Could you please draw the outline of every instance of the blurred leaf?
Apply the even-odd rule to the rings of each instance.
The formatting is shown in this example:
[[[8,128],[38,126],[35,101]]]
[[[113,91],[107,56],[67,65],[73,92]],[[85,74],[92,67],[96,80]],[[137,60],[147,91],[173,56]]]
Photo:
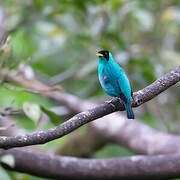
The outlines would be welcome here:
[[[142,31],[146,31],[151,30],[154,24],[154,20],[152,14],[150,12],[143,10],[137,10],[136,12],[135,10],[134,16],[138,19],[140,27]]]
[[[16,167],[15,166],[15,160],[13,156],[14,155],[8,154],[5,155],[1,157],[1,162],[11,167],[12,168]]]
[[[49,116],[50,117],[50,121],[55,125],[59,125],[61,123],[61,119],[58,117],[60,116],[58,116],[53,112],[42,106],[40,106],[40,107],[42,111],[43,112]]]
[[[173,13],[172,8],[169,8],[162,14],[161,19],[162,17],[162,21],[167,22],[172,21],[173,17]]]
[[[116,144],[111,144],[111,143],[107,145],[95,153],[95,156],[98,158],[102,158],[107,157],[105,158],[114,157],[123,157],[132,156],[134,153],[123,147]]]
[[[64,33],[64,29],[57,27],[56,27],[51,30],[53,31],[50,31],[49,36],[50,37],[52,37],[63,34]]]
[[[96,71],[97,67],[98,66],[97,61],[91,61],[85,65],[81,68],[81,71],[77,72],[76,77],[82,79],[80,78],[85,78],[91,73],[94,71]]]
[[[141,119],[146,123],[149,123],[147,124],[153,128],[158,128],[156,127],[160,126],[161,121],[162,120],[158,119],[159,118],[149,113],[147,113],[143,114],[140,118]]]
[[[111,6],[112,11],[116,11],[124,4],[126,0],[111,0],[113,1],[108,1],[110,8]]]
[[[30,102],[24,102],[23,105],[23,110],[27,117],[29,117],[36,125],[39,121],[41,116],[41,112],[40,108],[38,104],[28,103]]]
[[[180,12],[178,8],[174,7],[170,7],[166,10],[165,11],[162,15],[162,21],[167,22],[169,22],[173,20],[177,22],[180,22]]]
[[[11,179],[6,170],[1,166],[0,167],[0,180],[11,180]]]

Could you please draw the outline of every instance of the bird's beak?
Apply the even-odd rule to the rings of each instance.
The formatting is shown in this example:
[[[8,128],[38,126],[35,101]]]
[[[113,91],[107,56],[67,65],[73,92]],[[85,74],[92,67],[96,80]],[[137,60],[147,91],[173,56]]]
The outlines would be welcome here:
[[[102,56],[104,55],[99,53],[95,55],[99,57]]]

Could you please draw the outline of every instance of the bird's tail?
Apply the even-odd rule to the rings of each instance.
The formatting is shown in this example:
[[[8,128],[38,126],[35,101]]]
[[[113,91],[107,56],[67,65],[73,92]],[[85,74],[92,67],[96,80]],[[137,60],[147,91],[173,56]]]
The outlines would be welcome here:
[[[127,112],[127,118],[130,119],[134,119],[135,118],[131,105],[131,103],[127,103],[126,105],[125,103],[126,114]]]

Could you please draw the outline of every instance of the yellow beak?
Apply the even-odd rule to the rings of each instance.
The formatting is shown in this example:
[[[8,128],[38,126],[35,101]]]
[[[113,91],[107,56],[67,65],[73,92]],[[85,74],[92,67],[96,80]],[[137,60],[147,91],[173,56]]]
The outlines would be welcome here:
[[[95,55],[97,56],[100,57],[98,56],[102,56],[104,55],[99,53]]]

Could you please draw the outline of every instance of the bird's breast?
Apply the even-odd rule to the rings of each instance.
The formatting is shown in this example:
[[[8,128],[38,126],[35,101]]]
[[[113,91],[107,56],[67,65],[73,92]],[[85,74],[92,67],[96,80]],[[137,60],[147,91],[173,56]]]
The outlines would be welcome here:
[[[98,72],[99,74],[99,80],[102,87],[107,94],[111,96],[118,96],[116,90],[115,85],[113,85],[114,79],[112,79],[112,76],[110,71],[106,67],[104,68],[99,68]]]

